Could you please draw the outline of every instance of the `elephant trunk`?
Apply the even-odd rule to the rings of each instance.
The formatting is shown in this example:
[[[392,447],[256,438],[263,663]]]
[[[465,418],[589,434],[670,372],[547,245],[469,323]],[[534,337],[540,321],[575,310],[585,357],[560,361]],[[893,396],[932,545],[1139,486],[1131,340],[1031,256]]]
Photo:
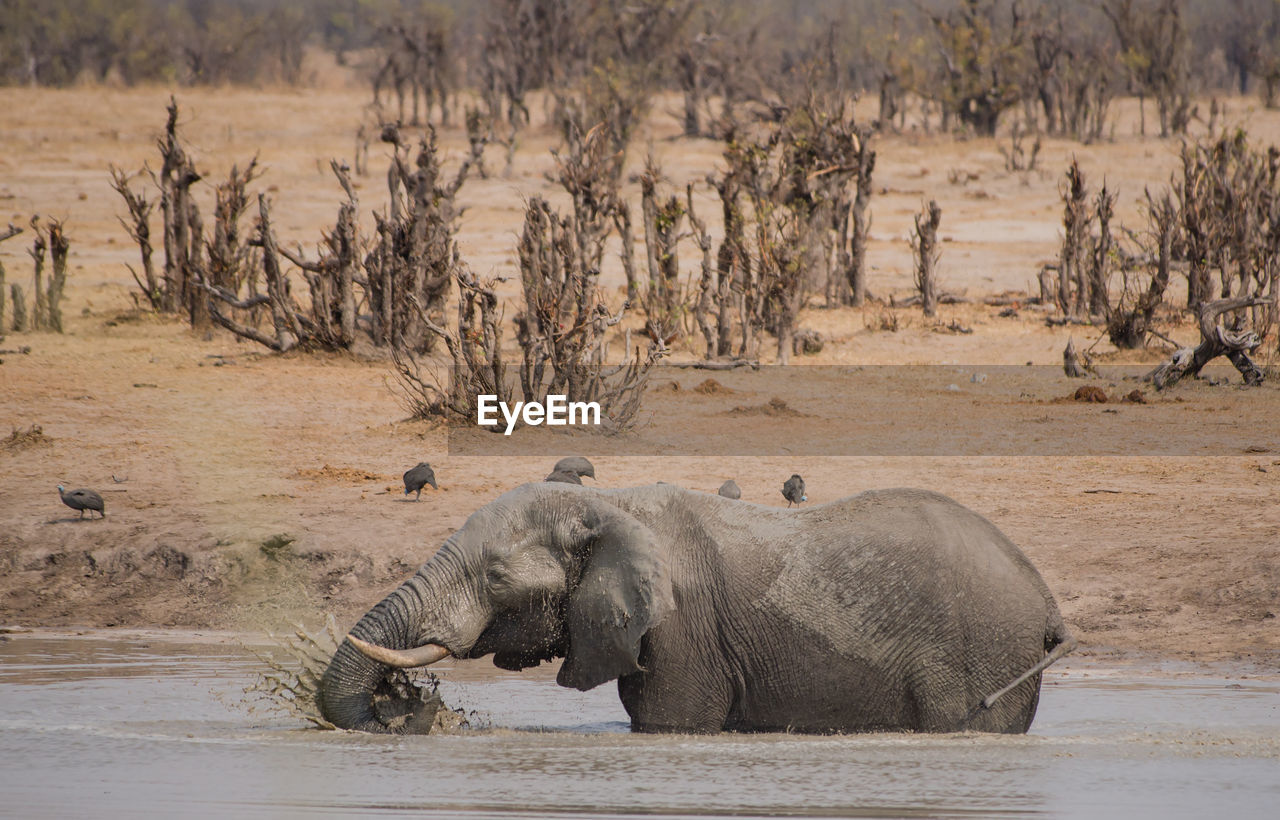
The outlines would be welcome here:
[[[366,657],[345,640],[335,654],[322,678],[319,702],[322,715],[338,728],[377,733],[386,733],[392,730],[378,719],[373,707],[373,692],[385,674],[386,667]]]
[[[366,656],[347,638],[339,646],[322,678],[319,701],[321,712],[326,719],[340,728],[379,733],[394,731],[379,720],[374,708],[373,694],[387,675],[390,666]],[[415,575],[363,616],[350,631],[351,636],[374,645],[394,649],[410,649],[414,644],[421,605],[420,575]]]
[[[423,639],[447,643],[451,649],[466,649],[487,620],[466,580],[467,570],[449,541],[435,558],[370,610],[354,626],[338,648],[322,678],[318,700],[322,716],[339,728],[379,733],[403,731],[383,722],[375,705],[375,693],[387,691],[384,683],[394,669],[433,663],[449,654],[450,649],[436,643],[420,644]]]

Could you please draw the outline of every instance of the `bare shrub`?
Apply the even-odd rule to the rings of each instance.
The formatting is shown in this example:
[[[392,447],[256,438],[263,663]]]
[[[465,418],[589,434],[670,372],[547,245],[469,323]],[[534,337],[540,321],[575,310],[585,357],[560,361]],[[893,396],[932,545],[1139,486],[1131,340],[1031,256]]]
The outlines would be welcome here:
[[[1226,355],[1249,384],[1260,384],[1264,374],[1249,357],[1276,327],[1280,286],[1280,150],[1270,146],[1264,154],[1252,148],[1243,129],[1183,147],[1181,178],[1173,183],[1173,200],[1178,207],[1181,244],[1188,263],[1188,302],[1197,319],[1202,338],[1198,346],[1177,351],[1170,361],[1148,375],[1158,387],[1167,386],[1188,375],[1193,375],[1216,356]]]
[[[1021,96],[1020,84],[1026,73],[1027,20],[1018,3],[1005,5],[994,0],[968,0],[950,6],[946,14],[934,14],[930,16],[941,66],[933,86],[944,110],[944,130],[952,116],[981,135],[994,137],[1000,114],[1017,104]]]
[[[411,167],[409,148],[396,127],[388,126],[382,138],[396,147],[388,177],[389,206],[375,216],[378,236],[364,262],[372,323],[371,334],[375,344],[428,353],[437,337],[427,329],[423,316],[440,323],[451,282],[461,263],[454,237],[458,212],[454,201],[471,168],[472,158],[465,159],[452,180],[444,180],[433,128],[419,142],[416,158]]]
[[[927,317],[932,318],[936,316],[938,299],[936,276],[936,264],[940,255],[937,233],[941,218],[941,209],[934,200],[930,200],[922,212],[914,216],[915,229],[911,244],[915,255],[915,284],[920,296],[923,313]]]
[[[119,221],[139,247],[143,272],[142,278],[132,266],[127,266],[136,284],[151,308],[158,311],[163,309],[163,288],[155,270],[150,233],[150,217],[156,202],[147,199],[145,191],[134,191],[130,185],[130,176],[117,167],[111,166],[112,188],[124,199],[129,215],[129,220],[121,217]]]
[[[681,236],[681,226],[687,210],[686,202],[674,194],[659,197],[658,186],[662,173],[651,155],[640,178],[642,197],[642,211],[647,277],[643,288],[633,288],[634,276],[629,277],[629,297],[633,289],[639,298],[638,303],[646,318],[645,331],[652,339],[668,346],[681,335],[688,306],[686,295],[680,281],[678,242]]]
[[[1122,61],[1129,72],[1133,86],[1140,99],[1141,131],[1145,135],[1145,98],[1151,96],[1156,99],[1161,137],[1185,133],[1194,113],[1191,104],[1190,65],[1191,57],[1190,40],[1183,20],[1180,0],[1107,0],[1099,6],[1111,22],[1119,44]]]
[[[708,357],[724,357],[733,351],[735,326],[737,334],[736,356],[751,359],[758,355],[759,333],[766,331],[777,337],[779,362],[789,362],[798,313],[811,290],[824,289],[829,304],[850,304],[865,296],[865,243],[869,221],[866,210],[875,155],[870,148],[870,128],[856,125],[846,101],[822,99],[809,93],[779,120],[733,133],[724,152],[725,170],[708,178],[721,200],[724,237],[718,252],[715,277],[704,266],[694,318],[708,342]],[[705,236],[705,228],[695,226],[695,234]]]
[[[449,122],[448,98],[454,83],[453,71],[454,59],[449,46],[455,36],[445,14],[426,7],[410,15],[406,14],[380,28],[378,39],[379,63],[373,77],[373,96],[375,104],[381,106],[382,93],[389,88],[395,96],[399,121],[419,125],[430,122],[433,108],[439,108],[439,122],[446,127]],[[406,113],[406,96],[410,110]]]
[[[406,407],[417,417],[442,416],[458,419],[471,419],[476,417],[478,395],[491,395],[501,402],[511,402],[513,390],[503,358],[500,306],[492,282],[480,284],[468,270],[460,269],[454,273],[459,295],[456,321],[451,328],[437,324],[428,317],[422,317],[426,327],[444,342],[452,363],[446,376],[407,352],[393,347],[392,356],[396,379],[395,387]]]
[[[619,194],[620,159],[603,124],[584,132],[572,130],[567,145],[553,153],[557,164],[553,177],[571,197],[570,212],[561,216],[540,196],[526,202],[524,225],[517,248],[524,305],[514,320],[521,357],[512,378],[502,357],[501,316],[492,284],[481,285],[458,261],[450,275],[459,292],[459,311],[452,327],[437,319],[419,299],[413,301],[423,325],[446,344],[451,362],[448,375],[413,356],[414,351],[392,347],[399,391],[414,414],[474,418],[478,395],[496,395],[499,401],[545,402],[550,394],[563,395],[571,402],[598,402],[607,428],[621,431],[635,422],[650,368],[665,351],[662,333],[656,332],[646,354],[630,349],[629,333],[624,338],[622,357],[609,355],[609,334],[623,319],[629,303],[615,313],[610,310],[597,283],[608,239],[615,228],[624,235],[623,254],[631,286],[642,290],[655,320],[668,291],[662,282],[642,289],[635,276],[629,232],[629,211]],[[660,224],[658,215],[666,206],[654,206],[654,224],[646,237],[646,256],[661,270],[659,246],[670,249],[672,270],[678,274],[674,251],[676,236]]]
[[[0,338],[3,338],[4,328],[5,301],[6,291],[6,272],[2,261],[0,261]],[[23,229],[9,222],[7,229],[0,231],[0,243],[20,234]],[[18,284],[13,284],[15,295],[14,301],[16,308],[21,290]],[[17,326],[17,312],[15,309],[14,330],[19,330]],[[25,327],[25,315],[23,321]],[[25,314],[25,304],[23,312]]]
[[[350,168],[334,160],[329,165],[348,198],[340,205],[335,226],[324,235],[320,244],[320,259],[313,263],[281,246],[280,253],[301,270],[311,292],[311,318],[324,347],[331,348],[349,348],[355,344],[357,336],[357,303],[356,282],[361,272],[361,247],[357,219],[359,204],[350,176]],[[368,280],[364,279],[367,291]]]
[[[1015,122],[1010,131],[1010,143],[1008,147],[999,146],[999,150],[1005,160],[1004,164],[1005,170],[1011,172],[1034,171],[1042,145],[1040,136],[1036,134],[1034,140],[1029,150],[1025,147],[1025,139],[1028,133],[1021,122]]]
[[[1083,315],[1087,297],[1085,270],[1087,252],[1086,245],[1091,215],[1088,211],[1085,178],[1074,158],[1065,175],[1065,186],[1059,190],[1064,204],[1063,228],[1064,232],[1058,267],[1058,286],[1056,290],[1056,300],[1058,308],[1062,313],[1078,317]]]
[[[66,279],[66,272],[69,244],[60,221],[50,219],[47,228],[40,226],[39,217],[32,217],[30,224],[34,237],[32,247],[28,252],[33,261],[33,279],[34,307],[30,319],[30,328],[36,330],[50,330],[57,333],[64,333],[61,305]],[[15,317],[21,312],[25,315],[25,305],[21,305],[19,296],[14,293]],[[45,279],[45,266],[47,260],[51,267],[47,283]],[[15,330],[19,329],[15,318]]]
[[[1147,229],[1141,234],[1122,228],[1113,234],[1112,224],[1115,196],[1104,184],[1091,205],[1083,174],[1073,160],[1064,189],[1065,229],[1056,297],[1062,313],[1105,323],[1110,340],[1120,349],[1145,344],[1177,263],[1185,263],[1189,302],[1202,338],[1197,346],[1180,350],[1148,376],[1160,388],[1199,372],[1206,363],[1219,355],[1228,357],[1250,385],[1262,382],[1263,373],[1249,357],[1276,328],[1280,281],[1280,150],[1254,151],[1243,131],[1238,130],[1183,145],[1181,170],[1165,193],[1146,192]],[[1113,280],[1117,270],[1124,276],[1117,292]]]
[[[163,273],[158,275],[153,265],[150,220],[156,200],[148,200],[145,191],[132,190],[129,175],[114,166],[111,170],[113,187],[125,202],[129,218],[119,220],[139,247],[143,270],[142,278],[131,266],[130,271],[144,299],[154,310],[175,314],[185,310],[192,322],[207,323],[207,311],[203,310],[204,292],[198,282],[203,227],[198,207],[191,193],[191,186],[201,179],[178,134],[179,109],[175,98],[170,96],[165,129],[157,144],[161,157],[161,169],[158,174],[143,167],[159,193],[162,222]]]
[[[1218,294],[1219,298],[1267,291],[1274,296],[1280,257],[1280,150],[1270,146],[1264,153],[1253,149],[1244,130],[1238,130],[1182,147],[1182,178],[1174,184],[1174,194],[1179,206],[1189,268],[1188,306],[1194,308]],[[1217,272],[1218,287],[1211,281]],[[1267,326],[1275,319],[1268,315]]]
[[[523,355],[519,370],[521,390],[526,401],[544,402],[549,394],[565,395],[569,401],[594,401],[600,403],[602,413],[614,429],[624,429],[634,421],[647,379],[648,369],[663,353],[661,342],[650,344],[648,356],[642,356],[637,347],[633,357],[626,341],[621,364],[612,364],[607,353],[607,331],[621,321],[625,310],[611,314],[598,287],[599,268],[582,264],[595,253],[583,253],[578,242],[586,235],[573,216],[560,217],[545,200],[535,197],[526,204],[525,222],[519,245],[519,261],[525,308],[516,318],[517,339]]]
[[[1087,9],[1041,6],[1032,10],[1029,23],[1029,73],[1024,90],[1024,101],[1034,106],[1044,118],[1045,130],[1052,135],[1070,136],[1087,144],[1103,137],[1107,126],[1110,105],[1119,89],[1119,67],[1114,48],[1109,40],[1089,18]]]

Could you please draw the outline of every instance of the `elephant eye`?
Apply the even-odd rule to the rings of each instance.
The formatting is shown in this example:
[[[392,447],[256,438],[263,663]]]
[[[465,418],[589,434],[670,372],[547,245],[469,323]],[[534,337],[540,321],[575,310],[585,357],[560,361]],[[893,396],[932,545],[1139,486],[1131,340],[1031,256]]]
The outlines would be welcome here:
[[[518,603],[530,598],[548,598],[564,591],[565,583],[564,573],[560,566],[549,557],[532,552],[512,556],[507,560],[494,561],[485,569],[485,583],[491,595],[500,601]]]
[[[488,568],[486,574],[486,581],[492,587],[499,587],[506,588],[511,585],[511,579],[509,573],[502,567],[494,565]]]

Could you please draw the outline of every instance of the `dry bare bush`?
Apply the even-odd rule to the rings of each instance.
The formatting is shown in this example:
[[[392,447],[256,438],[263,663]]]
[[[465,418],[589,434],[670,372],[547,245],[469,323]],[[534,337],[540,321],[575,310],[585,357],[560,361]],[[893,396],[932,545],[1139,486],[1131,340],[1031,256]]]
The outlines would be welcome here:
[[[464,267],[454,273],[459,295],[456,322],[451,326],[440,325],[424,315],[423,320],[429,330],[444,342],[451,361],[447,374],[441,375],[440,368],[424,362],[408,352],[393,347],[392,356],[396,379],[394,387],[406,407],[417,417],[443,416],[458,419],[472,419],[476,417],[478,395],[491,395],[501,402],[511,403],[513,390],[503,358],[502,343],[501,308],[494,290],[494,282],[481,283]]]
[[[932,90],[938,96],[944,112],[943,129],[948,130],[951,116],[980,135],[994,136],[1000,115],[1018,103],[1022,95],[1020,84],[1027,73],[1026,45],[1029,34],[1026,15],[1019,3],[1006,4],[995,0],[965,0],[950,6],[946,12],[929,15],[936,39],[937,54],[941,62]]]
[[[1115,50],[1101,30],[1089,17],[1089,9],[1041,6],[1032,9],[1030,17],[1028,73],[1024,89],[1024,108],[1034,128],[1037,113],[1044,117],[1044,130],[1051,135],[1068,136],[1088,144],[1103,137],[1107,127],[1110,105],[1119,90],[1119,67]]]
[[[1276,178],[1280,175],[1280,150],[1270,146],[1265,153],[1253,149],[1244,130],[1223,133],[1216,138],[1182,146],[1182,176],[1173,187],[1179,207],[1189,269],[1188,306],[1194,309],[1199,303],[1211,299],[1216,289],[1221,298],[1248,292],[1274,291],[1280,240],[1280,192]],[[1212,282],[1216,271],[1218,287]]]
[[[704,8],[700,25],[689,27],[676,50],[673,69],[676,84],[682,94],[683,106],[680,115],[684,137],[719,137],[729,132],[738,122],[740,108],[752,101],[762,99],[764,95],[763,67],[757,58],[761,37],[760,27],[752,25],[744,29],[728,24],[728,9]]]
[[[1133,89],[1140,99],[1141,133],[1145,135],[1145,98],[1150,96],[1155,98],[1162,137],[1185,133],[1194,113],[1191,103],[1192,92],[1190,79],[1191,49],[1180,0],[1107,0],[1099,6],[1111,23],[1119,43],[1122,61],[1129,73]]]
[[[1196,316],[1202,339],[1196,347],[1177,351],[1170,361],[1150,375],[1157,386],[1167,386],[1188,375],[1195,375],[1209,360],[1225,354],[1250,385],[1260,383],[1264,375],[1249,357],[1276,328],[1280,290],[1280,151],[1273,146],[1264,153],[1252,148],[1243,129],[1183,146],[1181,178],[1171,186],[1179,214],[1180,244],[1188,264],[1188,306]]]
[[[1264,153],[1252,148],[1244,131],[1236,130],[1183,145],[1181,169],[1164,193],[1145,192],[1147,226],[1143,232],[1112,228],[1115,195],[1104,185],[1092,200],[1077,162],[1071,163],[1063,190],[1065,231],[1056,287],[1051,289],[1064,316],[1104,323],[1111,342],[1122,349],[1142,346],[1152,329],[1175,269],[1186,270],[1189,308],[1202,335],[1198,345],[1180,350],[1148,376],[1160,389],[1199,372],[1206,363],[1219,356],[1228,357],[1250,385],[1262,382],[1263,372],[1249,357],[1276,328],[1280,285],[1280,150],[1270,146]],[[1114,280],[1116,272],[1123,274],[1118,289]]]
[[[445,15],[439,10],[425,8],[398,15],[396,19],[380,28],[378,38],[379,63],[372,80],[374,105],[382,106],[382,93],[388,89],[395,95],[398,120],[416,126],[431,122],[433,108],[438,108],[440,125],[447,126],[449,122],[448,98],[455,84],[454,71],[455,60],[450,48],[454,33]],[[406,113],[406,97],[410,110]]]
[[[311,317],[314,324],[314,332],[321,340],[323,346],[330,349],[351,348],[357,340],[357,310],[360,299],[356,289],[361,273],[361,247],[357,218],[359,203],[348,167],[334,160],[329,165],[348,199],[340,205],[335,225],[321,239],[319,261],[312,262],[280,246],[280,253],[301,270],[309,286],[311,297]]]
[[[395,146],[388,177],[389,205],[376,214],[377,237],[367,241],[358,234],[358,200],[346,166],[334,162],[330,165],[348,198],[340,205],[336,225],[321,238],[318,262],[283,247],[271,226],[270,203],[258,195],[257,222],[251,240],[242,239],[240,223],[253,198],[248,189],[259,174],[256,158],[242,169],[234,165],[225,181],[216,186],[213,225],[207,233],[190,187],[201,179],[178,133],[178,107],[171,97],[164,135],[158,142],[163,161],[161,172],[150,177],[158,189],[164,228],[164,267],[161,275],[152,262],[150,218],[155,207],[144,191],[134,190],[126,173],[112,168],[113,184],[127,206],[129,218],[120,220],[140,248],[143,274],[130,269],[146,302],[156,310],[185,313],[194,328],[213,322],[236,334],[282,352],[295,348],[350,349],[363,334],[375,344],[426,353],[437,338],[426,323],[440,320],[453,278],[461,265],[454,237],[458,212],[453,200],[484,149],[480,139],[451,179],[444,179],[433,131],[429,127],[414,156],[397,125],[384,125],[381,138]],[[310,294],[304,308],[294,297],[286,260],[298,268]],[[362,324],[357,314],[361,303],[367,303],[369,320]]]
[[[680,281],[678,243],[682,235],[681,228],[687,209],[686,199],[671,193],[661,198],[657,190],[663,174],[651,155],[640,178],[642,197],[641,210],[645,251],[646,276],[642,287],[637,285],[634,273],[628,275],[628,299],[639,305],[646,318],[645,330],[651,339],[670,345],[682,335],[685,316],[689,308],[687,295]],[[624,245],[630,242],[630,236],[623,235]]]
[[[26,330],[25,297],[19,285],[15,283],[12,285],[13,299],[15,307],[12,328],[16,331]],[[2,261],[0,261],[0,339],[4,333],[4,323],[6,288],[6,271]],[[0,231],[0,243],[22,233],[22,228],[9,223],[6,229]],[[21,303],[22,327],[18,327],[19,310],[17,309]]]
[[[1123,280],[1120,292],[1108,300],[1106,323],[1108,337],[1117,348],[1132,349],[1143,346],[1154,326],[1156,313],[1162,304],[1165,292],[1169,284],[1173,262],[1174,248],[1178,235],[1178,217],[1177,210],[1168,192],[1156,197],[1149,190],[1145,192],[1148,227],[1143,257],[1147,269],[1145,285],[1136,265],[1126,265],[1122,267]]]
[[[725,157],[744,181],[740,194],[746,202],[743,212],[750,215],[745,227],[751,265],[742,267],[743,318],[741,356],[756,359],[760,333],[767,331],[776,336],[779,363],[789,362],[797,317],[805,297],[806,263],[821,255],[821,231],[825,231],[804,191],[794,190],[792,185],[802,185],[805,177],[795,173],[795,156],[784,142],[782,129],[776,129],[762,141],[741,144],[726,151]],[[743,238],[736,238],[734,242],[743,244]]]
[[[480,96],[486,109],[485,119],[489,140],[506,148],[506,176],[511,174],[520,133],[531,121],[527,97],[533,90],[543,87],[564,71],[564,61],[570,60],[574,52],[566,41],[575,29],[571,4],[564,0],[493,0],[488,7],[482,34],[483,47],[479,56]],[[500,136],[495,130],[501,126],[504,130]]]
[[[11,294],[14,305],[13,329],[17,331],[34,330],[50,330],[57,333],[64,333],[61,305],[66,279],[69,245],[61,221],[49,220],[47,228],[40,226],[39,217],[33,217],[29,224],[35,238],[28,252],[33,262],[33,283],[34,305],[29,316],[27,312],[24,291],[16,284],[12,285]],[[17,235],[18,231],[11,225],[4,239]],[[46,283],[45,274],[46,261],[50,264],[49,278]],[[3,271],[0,271],[0,285],[3,281]]]
[[[789,362],[798,314],[811,290],[825,289],[828,304],[856,304],[865,294],[865,245],[870,222],[867,212],[875,154],[870,146],[871,128],[854,123],[849,103],[808,94],[776,120],[733,132],[724,151],[725,169],[707,178],[721,199],[723,234],[713,274],[704,256],[694,320],[707,342],[706,358],[734,357],[756,359],[762,332],[776,336],[779,362]],[[704,223],[691,219],[700,248],[709,240]]]
[[[424,317],[438,323],[442,317],[451,282],[461,265],[455,238],[458,210],[454,200],[469,173],[474,157],[465,159],[451,180],[444,180],[434,130],[428,128],[411,167],[409,147],[397,128],[388,125],[382,138],[396,147],[388,177],[389,206],[375,216],[378,235],[364,261],[366,285],[372,319],[371,335],[375,344],[419,353],[428,352],[437,337],[426,328]]]
[[[613,314],[597,284],[607,242],[615,228],[628,239],[621,244],[631,286],[640,288],[635,275],[628,209],[619,193],[620,161],[602,124],[583,133],[572,131],[567,145],[554,153],[556,170],[552,177],[570,194],[570,212],[561,216],[540,196],[526,202],[524,227],[517,247],[524,305],[514,320],[521,358],[512,379],[503,358],[500,306],[491,283],[481,284],[458,263],[450,276],[460,292],[457,319],[451,326],[419,309],[423,324],[446,344],[451,361],[447,374],[403,349],[393,348],[398,389],[405,404],[417,415],[474,418],[479,394],[495,395],[498,401],[546,402],[548,395],[564,395],[569,402],[598,402],[604,424],[611,432],[628,428],[636,420],[650,368],[666,350],[660,333],[655,333],[646,353],[631,351],[629,333],[624,335],[622,356],[609,356],[610,331],[621,322],[629,303]],[[674,251],[675,237],[656,224],[646,237],[646,257],[657,259],[660,245]],[[660,283],[642,290],[654,309],[650,319],[657,317],[666,286]]]
[[[1021,122],[1015,122],[1010,130],[1010,147],[999,146],[999,150],[1005,160],[1004,165],[1006,171],[1012,172],[1035,171],[1037,162],[1042,145],[1041,136],[1035,135],[1034,140],[1029,150],[1024,146],[1024,141],[1029,132]]]
[[[158,273],[153,265],[150,220],[156,201],[148,199],[145,191],[135,191],[130,184],[132,177],[116,167],[111,168],[113,187],[125,202],[130,217],[119,220],[139,247],[143,271],[142,278],[130,265],[129,270],[148,305],[154,310],[175,314],[185,310],[194,324],[202,319],[207,323],[208,312],[200,310],[205,296],[199,285],[199,258],[201,253],[202,223],[198,207],[191,193],[191,186],[201,179],[178,134],[179,109],[175,98],[170,96],[165,129],[157,144],[161,157],[161,169],[158,174],[145,167],[137,176],[147,174],[158,191],[162,217],[162,248],[164,256],[162,271]]]
[[[664,352],[661,342],[649,343],[647,355],[631,351],[627,335],[620,363],[608,356],[608,330],[621,322],[626,307],[612,315],[598,286],[599,267],[585,263],[597,253],[579,248],[584,236],[592,236],[579,225],[576,216],[559,216],[544,199],[535,197],[526,204],[525,222],[518,249],[525,308],[515,319],[522,358],[519,370],[521,390],[525,401],[545,402],[549,394],[565,395],[570,402],[596,401],[612,429],[626,429],[636,418],[650,368]]]
[[[1085,315],[1086,306],[1089,300],[1086,273],[1086,260],[1088,253],[1089,226],[1092,218],[1087,205],[1088,195],[1083,174],[1077,162],[1074,158],[1065,175],[1065,184],[1059,191],[1064,204],[1063,228],[1064,232],[1057,270],[1058,282],[1055,295],[1057,307],[1063,314],[1079,318]]]
[[[1052,269],[1059,276],[1056,286],[1041,285],[1049,292],[1065,320],[1103,323],[1113,344],[1123,349],[1144,346],[1169,282],[1172,250],[1177,228],[1174,208],[1167,196],[1159,198],[1147,193],[1148,228],[1145,240],[1131,230],[1121,227],[1119,236],[1112,227],[1116,194],[1105,185],[1092,195],[1077,161],[1073,160],[1066,173],[1061,195],[1064,203],[1064,234],[1057,267]],[[1122,274],[1118,291],[1114,281],[1117,273]],[[1121,234],[1131,238],[1130,246],[1125,246]]]
[[[934,200],[930,200],[921,213],[915,215],[914,220],[915,229],[911,241],[915,261],[914,276],[915,285],[919,294],[924,315],[929,318],[935,317],[937,312],[938,296],[936,277],[936,265],[941,252],[938,245],[937,231],[941,218],[941,209]]]

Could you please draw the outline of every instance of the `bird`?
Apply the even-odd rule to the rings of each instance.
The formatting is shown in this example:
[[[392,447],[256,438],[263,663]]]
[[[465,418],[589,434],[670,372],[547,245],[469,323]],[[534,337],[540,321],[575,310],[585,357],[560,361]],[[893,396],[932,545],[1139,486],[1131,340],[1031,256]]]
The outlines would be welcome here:
[[[416,492],[415,500],[419,500],[423,487],[428,484],[438,490],[434,472],[427,462],[421,462],[403,474],[403,479],[405,487],[404,493],[406,496],[411,493]]]
[[[582,481],[577,473],[570,471],[557,469],[544,478],[544,482],[552,482],[582,485]]]
[[[580,478],[584,476],[596,478],[593,465],[590,461],[583,457],[579,456],[568,457],[563,458],[557,462],[553,469],[553,474],[559,472],[571,473]]]
[[[105,519],[104,502],[102,496],[96,491],[88,489],[78,489],[67,492],[62,484],[57,486],[62,502],[69,507],[81,513],[80,518],[84,517],[84,510],[96,511]]]
[[[741,492],[738,486],[734,480],[731,479],[724,482],[718,490],[718,495],[738,501],[741,497]]]
[[[805,492],[805,483],[801,476],[797,474],[793,474],[784,484],[781,492],[788,501],[789,508],[793,503],[797,505],[804,501],[808,501]]]

